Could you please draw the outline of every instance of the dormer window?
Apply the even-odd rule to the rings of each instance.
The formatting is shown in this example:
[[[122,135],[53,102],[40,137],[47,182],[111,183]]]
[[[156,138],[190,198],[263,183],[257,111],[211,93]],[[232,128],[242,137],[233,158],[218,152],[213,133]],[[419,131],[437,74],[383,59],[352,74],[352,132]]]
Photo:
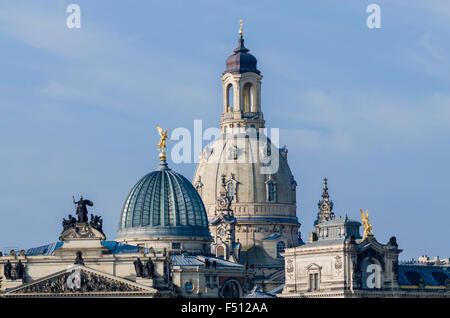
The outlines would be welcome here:
[[[237,190],[239,181],[235,180],[233,173],[231,177],[226,183],[228,195],[228,196],[232,202],[238,202],[238,192],[237,194],[238,188]]]

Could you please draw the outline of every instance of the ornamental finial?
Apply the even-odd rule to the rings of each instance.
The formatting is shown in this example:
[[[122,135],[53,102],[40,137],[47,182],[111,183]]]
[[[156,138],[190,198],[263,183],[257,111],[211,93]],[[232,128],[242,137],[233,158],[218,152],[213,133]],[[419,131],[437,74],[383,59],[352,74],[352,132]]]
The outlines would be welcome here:
[[[332,212],[334,204],[330,199],[329,197],[327,183],[327,178],[323,178],[323,188],[322,199],[318,203],[319,210],[318,214],[318,218],[317,222],[319,223],[330,220],[334,218],[334,212]]]
[[[240,37],[242,38],[243,36],[243,30],[242,26],[243,24],[243,20],[241,20],[243,19],[239,20],[240,27],[239,32]]]
[[[326,176],[323,180],[323,192],[322,197],[325,198],[329,198],[327,183],[327,180]]]

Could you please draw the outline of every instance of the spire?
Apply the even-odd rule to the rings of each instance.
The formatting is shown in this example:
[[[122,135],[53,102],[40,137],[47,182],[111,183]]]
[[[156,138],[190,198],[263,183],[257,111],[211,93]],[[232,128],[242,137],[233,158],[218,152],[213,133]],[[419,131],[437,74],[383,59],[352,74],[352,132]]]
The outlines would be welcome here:
[[[238,41],[238,47],[233,51],[235,54],[240,53],[245,53],[249,52],[249,48],[248,50],[244,45],[244,41],[243,37],[240,37]]]
[[[248,50],[244,45],[243,32],[242,24],[243,26],[243,21],[242,18],[239,22],[240,25],[239,34],[238,46],[233,52],[236,54],[240,52],[245,53],[249,52],[249,48]]]
[[[239,32],[240,38],[243,38],[243,31],[242,24],[243,26],[243,22],[242,18],[239,22],[240,26]]]
[[[327,178],[324,178],[323,181],[323,189],[322,198],[325,199],[329,199],[328,189],[327,184]]]
[[[327,182],[327,178],[323,178],[323,188],[322,199],[318,203],[319,210],[316,223],[319,223],[330,220],[334,218],[334,212],[332,212],[333,207],[334,203],[330,200],[328,190]]]
[[[233,55],[227,58],[226,65],[227,67],[225,73],[229,72],[232,73],[238,73],[253,72],[260,75],[260,71],[257,68],[257,59],[252,55],[247,52],[251,51],[244,46],[244,42],[242,24],[242,20],[240,20],[240,27],[239,32],[238,47],[233,50]]]

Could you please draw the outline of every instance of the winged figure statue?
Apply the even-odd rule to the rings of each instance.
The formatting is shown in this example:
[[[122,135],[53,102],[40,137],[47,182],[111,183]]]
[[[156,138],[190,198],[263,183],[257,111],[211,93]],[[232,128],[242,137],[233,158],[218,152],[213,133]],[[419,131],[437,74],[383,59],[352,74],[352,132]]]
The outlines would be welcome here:
[[[369,235],[372,235],[372,231],[373,227],[369,222],[369,212],[367,209],[365,215],[364,212],[361,208],[360,212],[361,214],[362,223],[364,230],[363,237],[365,237]]]
[[[161,150],[163,153],[166,146],[166,141],[171,139],[168,138],[168,133],[169,129],[165,130],[163,130],[158,124],[156,127],[158,130],[160,137],[161,137],[159,141],[158,146]]]

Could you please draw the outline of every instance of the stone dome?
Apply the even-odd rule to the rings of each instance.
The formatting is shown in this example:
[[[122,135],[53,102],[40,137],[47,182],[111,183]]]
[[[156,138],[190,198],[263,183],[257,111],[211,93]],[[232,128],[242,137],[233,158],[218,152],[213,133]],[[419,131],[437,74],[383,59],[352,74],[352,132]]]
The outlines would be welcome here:
[[[259,141],[267,137],[260,135],[249,138],[245,132],[235,133],[222,135],[203,150],[194,176],[193,183],[201,194],[210,221],[217,217],[215,208],[221,185],[221,175],[225,175],[233,197],[232,207],[237,221],[237,231],[236,236],[243,247],[243,257],[251,263],[262,264],[275,262],[276,255],[268,258],[265,252],[256,250],[260,247],[267,246],[269,250],[277,241],[271,242],[272,233],[279,233],[277,240],[283,240],[287,247],[298,245],[297,231],[300,225],[296,213],[296,183],[287,162],[287,152],[285,148],[279,149],[273,146],[268,138],[266,149],[261,149]],[[267,166],[261,159],[269,151],[277,155],[279,168],[271,172],[264,171]],[[273,195],[269,193],[272,188]],[[248,159],[253,156],[253,160]]]
[[[122,210],[116,240],[134,242],[166,238],[189,237],[193,239],[204,239],[209,240],[211,236],[208,228],[208,220],[202,200],[190,181],[183,176],[169,169],[165,160],[161,160],[159,167],[139,180],[129,193]]]
[[[202,198],[206,208],[211,207],[206,211],[209,215],[214,212],[215,203],[219,193],[222,173],[226,175],[228,182],[234,180],[237,185],[236,190],[236,196],[233,206],[237,206],[246,203],[253,203],[287,205],[295,207],[296,203],[295,187],[296,183],[287,162],[286,153],[283,148],[279,149],[272,147],[270,139],[267,139],[268,148],[275,148],[268,151],[279,151],[278,161],[280,167],[271,173],[263,173],[266,166],[260,158],[269,150],[258,147],[259,140],[267,137],[260,135],[256,137],[246,137],[246,133],[237,133],[226,137],[222,135],[202,151],[201,157],[194,176],[194,185],[199,179],[202,183]],[[266,185],[269,181],[276,184],[276,198],[269,203],[266,192]],[[280,212],[280,217],[297,223],[296,215],[293,210],[292,213]],[[236,159],[232,158],[232,151],[236,151]],[[248,159],[253,155],[253,162]],[[258,217],[257,214],[251,217]],[[274,216],[275,212],[270,214]]]
[[[249,50],[244,46],[244,39],[241,37],[238,42],[238,48],[234,49],[234,54],[227,58],[226,63],[226,71],[224,72],[237,73],[253,72],[259,74],[261,73],[257,68],[257,61],[256,57],[249,53],[248,54]]]

